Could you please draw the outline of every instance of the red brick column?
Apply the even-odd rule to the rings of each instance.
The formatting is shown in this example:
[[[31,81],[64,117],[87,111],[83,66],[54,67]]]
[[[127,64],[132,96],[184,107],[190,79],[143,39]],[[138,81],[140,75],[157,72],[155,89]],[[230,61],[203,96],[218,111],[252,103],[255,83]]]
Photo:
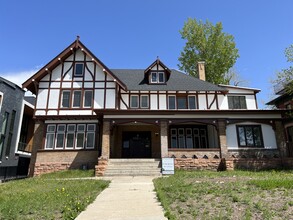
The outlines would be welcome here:
[[[219,120],[218,123],[218,132],[220,145],[221,153],[221,157],[223,158],[227,158],[228,156],[227,142],[226,133],[226,124],[225,120]]]

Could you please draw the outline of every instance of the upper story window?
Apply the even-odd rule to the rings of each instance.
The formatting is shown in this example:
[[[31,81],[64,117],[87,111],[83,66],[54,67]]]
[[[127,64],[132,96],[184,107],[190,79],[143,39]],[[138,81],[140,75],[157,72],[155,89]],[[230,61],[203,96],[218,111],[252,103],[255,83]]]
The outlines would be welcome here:
[[[228,105],[229,109],[247,109],[246,101],[246,97],[244,96],[228,96]]]
[[[82,77],[84,73],[84,64],[82,63],[75,63],[74,76],[78,77]]]
[[[91,90],[83,90],[85,91],[79,90],[70,91],[68,90],[64,90],[63,92],[62,90],[61,104],[61,108],[82,108],[80,107],[87,108],[91,108],[93,103],[93,91]],[[82,105],[83,102],[83,107]]]
[[[147,95],[131,95],[130,98],[130,108],[149,108],[149,96]]]
[[[151,83],[165,83],[165,73],[163,72],[151,72]]]
[[[238,125],[236,126],[237,130],[237,133],[238,143],[240,147],[263,147],[264,145],[263,143],[262,130],[260,125]]]
[[[196,96],[192,95],[188,96],[184,95],[174,96],[176,95],[169,95],[168,98],[168,109],[197,109],[196,98]]]

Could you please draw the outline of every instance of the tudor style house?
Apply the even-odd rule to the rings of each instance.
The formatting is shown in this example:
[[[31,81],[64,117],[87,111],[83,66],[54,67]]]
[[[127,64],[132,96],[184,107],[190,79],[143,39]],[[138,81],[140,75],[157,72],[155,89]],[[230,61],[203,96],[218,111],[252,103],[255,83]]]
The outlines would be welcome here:
[[[206,168],[211,166],[232,168],[236,163],[245,166],[252,166],[249,159],[270,161],[282,157],[286,157],[287,152],[283,142],[281,111],[275,110],[258,110],[256,95],[259,91],[258,89],[240,87],[225,85],[215,85],[205,81],[204,63],[199,63],[199,79],[190,76],[177,70],[168,68],[163,62],[157,59],[147,67],[142,69],[110,69],[103,63],[77,38],[74,42],[24,83],[23,87],[35,94],[37,98],[34,115],[35,119],[35,131],[33,152],[30,169],[32,175],[63,169],[87,167],[92,168],[96,165],[96,175],[103,175],[109,164],[116,159],[127,158],[156,158],[173,157],[177,167],[192,169]],[[228,159],[232,159],[232,165],[227,164]]]

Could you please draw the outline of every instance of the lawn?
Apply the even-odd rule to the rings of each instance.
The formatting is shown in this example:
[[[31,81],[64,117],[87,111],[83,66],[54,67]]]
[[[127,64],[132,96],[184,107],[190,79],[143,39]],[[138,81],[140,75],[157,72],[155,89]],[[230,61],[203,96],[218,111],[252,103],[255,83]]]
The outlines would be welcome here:
[[[76,170],[74,171],[64,171],[51,174],[47,174],[40,177],[18,180],[0,184],[0,219],[73,219],[91,203],[101,191],[108,186],[109,182],[100,180],[90,179],[77,180],[76,177],[89,177],[93,175],[93,171],[84,171]]]
[[[170,219],[193,219],[273,219],[293,219],[293,171],[266,171],[260,172],[238,171],[221,172],[203,171],[177,171],[175,175],[168,177],[157,178],[154,182],[158,197],[166,211],[165,215]]]

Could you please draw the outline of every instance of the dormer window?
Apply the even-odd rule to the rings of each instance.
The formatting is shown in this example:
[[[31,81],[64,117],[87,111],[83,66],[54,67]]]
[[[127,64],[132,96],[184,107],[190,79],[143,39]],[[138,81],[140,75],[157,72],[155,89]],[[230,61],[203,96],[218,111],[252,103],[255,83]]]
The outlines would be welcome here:
[[[75,63],[75,65],[74,76],[78,77],[82,77],[84,73],[84,64],[82,63]]]
[[[151,83],[165,83],[165,76],[164,72],[151,72]]]

